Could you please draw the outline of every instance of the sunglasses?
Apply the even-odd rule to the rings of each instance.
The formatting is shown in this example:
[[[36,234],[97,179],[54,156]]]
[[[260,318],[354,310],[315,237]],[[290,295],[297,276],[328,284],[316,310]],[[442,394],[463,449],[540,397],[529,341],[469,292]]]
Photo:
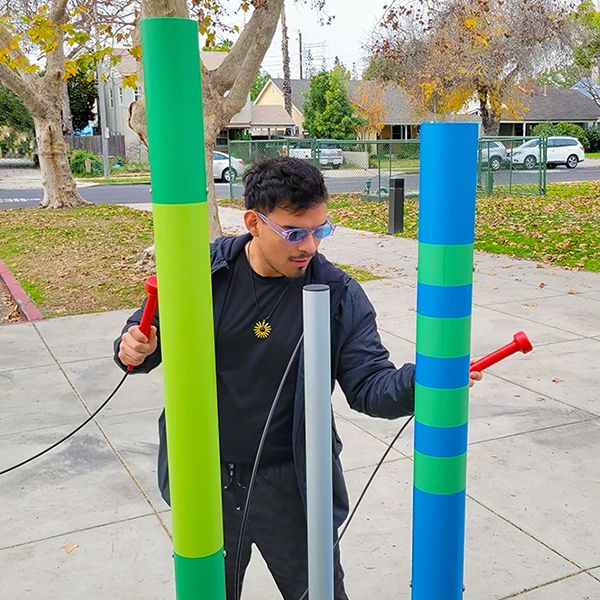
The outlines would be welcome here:
[[[336,227],[334,223],[328,219],[325,224],[320,225],[313,228],[283,228],[269,219],[259,211],[255,211],[261,219],[267,225],[285,241],[289,243],[296,244],[300,243],[306,239],[311,234],[315,240],[321,240],[332,235]]]

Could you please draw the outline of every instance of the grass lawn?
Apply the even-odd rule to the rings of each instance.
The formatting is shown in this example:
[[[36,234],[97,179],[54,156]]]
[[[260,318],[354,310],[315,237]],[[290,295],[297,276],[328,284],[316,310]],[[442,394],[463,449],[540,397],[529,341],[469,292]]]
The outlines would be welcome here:
[[[585,155],[586,158],[593,158],[595,159],[600,158],[600,152],[586,152]]]
[[[116,183],[121,184],[125,183],[126,184],[150,183],[150,174],[144,175],[118,176],[111,176],[107,178],[101,177],[94,177],[78,178],[77,181],[89,183],[91,182],[101,184],[111,184]]]
[[[494,195],[490,197],[478,196],[476,226],[476,249],[572,268],[600,272],[600,182],[580,182],[563,184],[549,184],[546,197]],[[334,195],[330,198],[330,213],[336,223],[341,226],[378,233],[387,233],[388,202],[362,201],[359,195]],[[417,232],[418,198],[407,198],[405,205],[405,230],[401,237],[416,239]],[[240,207],[241,201],[225,201],[224,204]]]
[[[143,282],[148,273],[136,266],[142,251],[153,242],[152,214],[117,206],[92,206],[66,210],[20,209],[0,211],[0,258],[4,260],[24,289],[46,317],[52,317],[112,310],[137,306],[145,297]],[[376,275],[365,269],[338,265],[359,281],[378,279]],[[8,318],[11,306],[6,295],[0,294],[0,323]]]
[[[95,312],[131,307],[140,304],[145,296],[143,284],[146,274],[135,266],[143,249],[153,243],[152,214],[117,206],[94,206],[74,209],[52,210],[31,208],[0,211],[0,256],[6,263],[25,290],[36,303],[46,317]]]

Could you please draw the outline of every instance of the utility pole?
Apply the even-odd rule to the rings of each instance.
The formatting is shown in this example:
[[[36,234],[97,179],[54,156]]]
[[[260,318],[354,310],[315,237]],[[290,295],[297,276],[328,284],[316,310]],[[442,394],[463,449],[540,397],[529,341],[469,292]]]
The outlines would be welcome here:
[[[101,137],[101,142],[103,166],[103,172],[104,178],[108,178],[110,173],[109,159],[108,142],[109,130],[107,122],[106,107],[102,67],[102,58],[97,63],[96,73],[97,79],[98,102],[99,112],[99,130]],[[96,40],[96,50],[100,50],[100,38],[98,28],[98,22],[97,3],[94,3],[94,27]]]
[[[282,37],[282,47],[283,69],[284,76],[283,81],[284,104],[286,112],[292,117],[292,95],[290,69],[290,60],[288,38],[288,33],[285,8],[285,2],[282,7],[281,15]]]
[[[300,30],[298,34],[299,36],[299,63],[300,75],[300,79],[303,79],[303,51],[302,38],[302,34]]]

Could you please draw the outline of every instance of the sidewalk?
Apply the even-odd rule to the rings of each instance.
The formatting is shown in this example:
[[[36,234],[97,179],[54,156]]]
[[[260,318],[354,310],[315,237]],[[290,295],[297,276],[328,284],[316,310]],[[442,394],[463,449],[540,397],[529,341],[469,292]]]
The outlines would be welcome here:
[[[600,276],[478,253],[476,259],[473,323],[473,355],[481,355],[509,341],[516,330],[525,329],[535,345],[535,353],[516,356],[492,368],[471,393],[465,600],[600,600],[600,461]],[[132,377],[96,420],[63,446],[0,480],[0,562],[4,597],[16,600],[165,600],[174,598],[169,513],[156,488],[157,418],[162,405],[161,369],[150,375]],[[0,327],[0,470],[48,446],[80,423],[103,401],[122,376],[112,360],[112,343],[130,311],[118,311]],[[409,600],[412,467],[412,431],[409,427],[377,477],[341,545],[350,599]],[[337,263],[366,267],[385,277],[363,285],[377,309],[381,335],[397,365],[414,359],[415,323],[416,242],[339,228],[322,246],[326,256]],[[350,411],[338,389],[334,398],[338,428],[345,445],[342,457],[353,504],[381,455],[402,423],[377,420]],[[245,587],[245,600],[276,600],[281,597],[255,551]],[[241,228],[241,212],[220,208],[223,224],[229,233]]]

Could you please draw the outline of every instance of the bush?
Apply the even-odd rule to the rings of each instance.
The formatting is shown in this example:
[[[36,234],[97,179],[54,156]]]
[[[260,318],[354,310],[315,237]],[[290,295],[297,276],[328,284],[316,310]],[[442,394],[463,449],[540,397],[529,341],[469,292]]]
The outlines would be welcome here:
[[[568,136],[578,138],[586,150],[590,151],[590,142],[585,130],[581,127],[572,123],[561,122],[559,123],[543,123],[535,126],[531,132],[533,136]]]
[[[76,176],[103,176],[103,163],[100,157],[91,151],[78,149],[72,152],[70,160],[70,166],[72,174]],[[87,173],[85,165],[87,159],[91,164],[91,172]]]
[[[600,152],[600,125],[594,125],[586,130],[586,134],[588,138],[590,146],[589,149],[592,152]]]

